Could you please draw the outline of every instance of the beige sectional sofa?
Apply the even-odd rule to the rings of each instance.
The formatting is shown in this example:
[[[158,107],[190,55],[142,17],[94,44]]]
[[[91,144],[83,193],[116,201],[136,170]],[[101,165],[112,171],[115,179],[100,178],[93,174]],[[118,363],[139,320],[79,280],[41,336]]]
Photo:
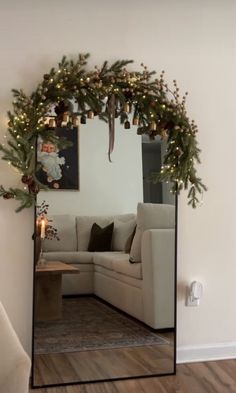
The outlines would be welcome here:
[[[127,214],[112,216],[80,216],[58,215],[52,216],[53,224],[58,230],[60,240],[44,241],[44,256],[48,261],[58,260],[71,264],[79,268],[81,274],[75,275],[64,275],[63,280],[63,293],[67,295],[94,294],[118,308],[155,329],[174,327],[174,284],[175,232],[175,220],[174,207],[170,205],[139,204],[137,217],[133,214]],[[94,222],[103,227],[114,221],[114,227],[112,243],[112,251],[104,252],[87,252],[91,228]],[[133,232],[137,223],[137,228],[132,247],[135,246],[137,250],[131,250],[131,254],[136,254],[136,263],[130,263],[130,254],[125,252],[126,240]],[[156,228],[149,228],[142,218],[149,207],[151,226]],[[138,253],[137,247],[141,247]],[[137,258],[140,251],[140,258]]]

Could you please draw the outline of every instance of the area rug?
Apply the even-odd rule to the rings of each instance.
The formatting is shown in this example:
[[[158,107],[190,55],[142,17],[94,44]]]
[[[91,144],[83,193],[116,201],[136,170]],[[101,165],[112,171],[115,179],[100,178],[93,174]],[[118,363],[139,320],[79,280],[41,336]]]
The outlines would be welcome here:
[[[51,322],[37,322],[35,326],[34,339],[35,353],[40,354],[74,352],[80,351],[112,349],[118,348],[139,346],[168,344],[168,341],[153,332],[137,321],[137,322],[93,297],[79,297],[77,298],[63,298],[63,306],[62,319]]]

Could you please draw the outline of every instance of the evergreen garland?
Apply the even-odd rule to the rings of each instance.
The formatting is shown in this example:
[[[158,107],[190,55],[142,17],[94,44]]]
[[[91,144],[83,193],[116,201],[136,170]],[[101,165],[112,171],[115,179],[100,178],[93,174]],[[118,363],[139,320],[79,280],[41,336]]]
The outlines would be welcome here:
[[[154,71],[148,71],[147,67],[142,64],[142,71],[128,71],[127,67],[133,60],[118,60],[110,66],[106,60],[101,68],[96,67],[91,71],[86,69],[88,54],[80,54],[76,61],[63,57],[57,68],[52,68],[49,73],[44,75],[43,80],[29,97],[21,90],[13,90],[13,111],[8,113],[8,133],[5,144],[0,144],[0,150],[3,154],[2,158],[19,171],[22,177],[23,189],[14,188],[6,189],[0,185],[0,196],[6,199],[14,198],[20,201],[18,211],[31,206],[35,203],[35,198],[40,189],[46,189],[38,180],[36,176],[36,144],[39,136],[46,141],[51,141],[60,149],[66,149],[69,145],[67,140],[56,136],[54,130],[46,120],[51,109],[56,108],[55,124],[61,126],[64,113],[68,115],[69,126],[73,126],[80,117],[82,123],[86,123],[86,117],[92,117],[97,114],[100,119],[108,122],[110,139],[109,148],[109,158],[113,149],[114,139],[114,118],[118,117],[126,129],[130,128],[130,112],[133,118],[133,124],[138,126],[137,134],[147,134],[151,140],[158,135],[167,141],[167,149],[162,168],[160,173],[152,173],[152,181],[168,181],[173,183],[172,192],[177,194],[183,189],[189,189],[188,198],[188,203],[195,208],[199,200],[197,196],[207,189],[196,173],[195,164],[200,162],[198,144],[196,139],[197,127],[194,122],[189,120],[185,107],[187,92],[181,99],[176,81],[171,91],[164,79],[164,70],[157,79]],[[71,99],[77,103],[77,111],[71,110]]]

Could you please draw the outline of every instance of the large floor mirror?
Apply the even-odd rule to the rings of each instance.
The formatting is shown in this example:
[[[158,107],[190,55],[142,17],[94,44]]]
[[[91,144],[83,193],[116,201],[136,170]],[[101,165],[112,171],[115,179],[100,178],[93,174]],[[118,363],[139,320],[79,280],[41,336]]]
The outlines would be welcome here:
[[[111,164],[107,157],[107,125],[95,118],[80,128],[67,129],[60,128],[57,132],[67,136],[74,143],[62,154],[55,150],[50,142],[39,141],[38,160],[42,160],[42,171],[36,175],[51,189],[40,191],[37,198],[34,274],[33,368],[32,375],[33,388],[39,387],[166,375],[175,373],[176,349],[176,235],[177,199],[171,192],[171,185],[167,183],[154,183],[150,181],[152,173],[160,170],[165,152],[165,145],[158,136],[151,142],[148,137],[136,135],[136,129],[125,130],[117,121],[115,147]]]

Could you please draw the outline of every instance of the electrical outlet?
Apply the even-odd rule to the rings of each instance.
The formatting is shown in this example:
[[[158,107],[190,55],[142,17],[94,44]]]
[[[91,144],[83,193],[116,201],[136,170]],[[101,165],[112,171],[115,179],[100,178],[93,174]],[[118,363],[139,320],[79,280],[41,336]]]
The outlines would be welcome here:
[[[200,302],[200,300],[195,298],[191,295],[191,291],[190,287],[187,286],[186,289],[186,306],[189,307],[195,307],[199,306]]]
[[[196,299],[189,295],[187,295],[186,302],[186,306],[190,307],[194,307],[199,306],[200,302],[200,300],[198,299]]]

